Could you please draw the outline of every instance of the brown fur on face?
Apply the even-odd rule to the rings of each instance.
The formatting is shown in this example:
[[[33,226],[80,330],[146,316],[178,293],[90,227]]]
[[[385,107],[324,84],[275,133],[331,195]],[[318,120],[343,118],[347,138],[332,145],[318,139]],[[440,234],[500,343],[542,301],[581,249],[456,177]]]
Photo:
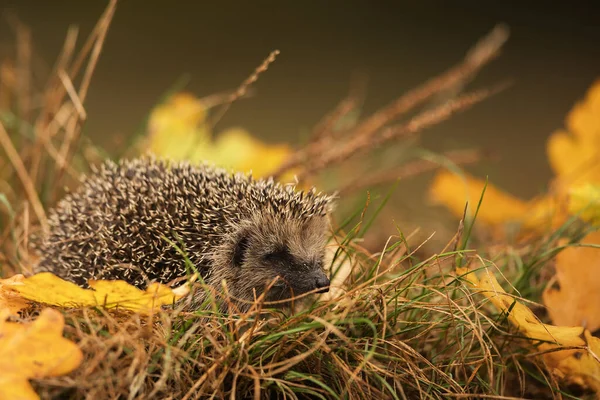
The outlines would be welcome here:
[[[230,296],[237,301],[240,310],[247,309],[255,299],[265,294],[264,300],[274,306],[283,306],[291,304],[281,300],[288,300],[311,291],[326,292],[329,287],[329,280],[323,268],[324,255],[328,222],[326,216],[314,216],[307,220],[292,219],[270,215],[258,214],[236,226],[236,230],[225,239],[212,255],[213,269],[207,283],[214,287],[219,287],[225,280]]]

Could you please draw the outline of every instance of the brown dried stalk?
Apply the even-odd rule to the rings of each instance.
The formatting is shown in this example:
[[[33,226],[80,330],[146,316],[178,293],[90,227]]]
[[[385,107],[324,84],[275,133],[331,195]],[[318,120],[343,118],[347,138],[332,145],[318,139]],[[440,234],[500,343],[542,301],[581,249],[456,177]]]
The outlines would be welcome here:
[[[369,187],[377,186],[398,180],[409,178],[443,167],[440,163],[431,160],[423,159],[419,159],[396,168],[377,172],[352,181],[336,191],[341,196]],[[457,165],[473,164],[480,161],[485,158],[489,157],[488,153],[481,150],[465,150],[453,151],[442,154],[441,157]]]
[[[93,74],[103,47],[106,36],[116,9],[117,0],[111,0],[104,14],[97,25],[97,38],[92,49],[87,66],[84,72],[78,93],[77,92],[78,103],[82,104],[85,100]],[[57,179],[60,180],[72,154],[72,146],[79,136],[81,130],[82,114],[75,111],[68,125],[67,131],[60,150],[61,159],[66,162],[57,164]],[[66,86],[65,91],[69,92]]]
[[[479,91],[467,94],[440,106],[417,115],[404,124],[391,126],[383,130],[379,136],[373,137],[358,136],[345,144],[342,143],[337,146],[333,146],[333,150],[329,151],[323,150],[320,157],[316,157],[298,176],[299,181],[302,181],[308,177],[329,166],[339,164],[360,152],[374,149],[387,142],[419,133],[423,130],[444,121],[457,112],[466,110],[497,91],[481,90]]]
[[[465,82],[477,73],[483,66],[496,57],[508,34],[507,28],[500,25],[478,42],[461,63],[439,76],[408,92],[386,107],[374,113],[345,134],[347,141],[332,141],[330,135],[322,134],[313,136],[314,140],[290,156],[288,160],[274,173],[274,177],[279,177],[284,173],[300,166],[310,160],[310,167],[300,175],[307,176],[313,174],[319,169],[344,160],[356,153],[357,149],[368,148],[371,141],[380,142],[382,139],[375,139],[384,127],[408,112],[430,100],[436,95],[454,87],[458,84]],[[434,112],[428,115],[432,117],[438,113]],[[313,164],[318,159],[318,168]],[[467,99],[463,97],[459,103]],[[330,150],[335,153],[329,155]],[[439,110],[438,106],[433,110]],[[459,104],[455,101],[453,105]],[[438,122],[446,118],[441,118]]]
[[[248,90],[258,79],[261,74],[267,71],[270,65],[275,61],[276,57],[280,54],[280,50],[274,50],[269,55],[253,73],[246,79],[242,83],[235,92],[233,92],[228,100],[220,109],[210,122],[209,125],[213,128],[221,119],[235,101],[245,96]]]
[[[22,160],[14,146],[9,136],[2,123],[0,121],[0,143],[18,176],[24,189],[28,199],[32,206],[38,220],[43,230],[47,230],[47,222],[44,208],[38,196],[35,186],[28,173]]]

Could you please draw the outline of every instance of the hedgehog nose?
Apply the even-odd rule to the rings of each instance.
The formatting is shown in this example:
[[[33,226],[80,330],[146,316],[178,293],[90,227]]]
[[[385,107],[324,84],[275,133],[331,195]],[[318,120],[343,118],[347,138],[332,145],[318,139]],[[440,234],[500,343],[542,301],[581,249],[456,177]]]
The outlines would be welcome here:
[[[325,274],[321,274],[316,278],[315,283],[315,288],[320,289],[316,292],[318,293],[325,293],[329,291],[330,281]]]

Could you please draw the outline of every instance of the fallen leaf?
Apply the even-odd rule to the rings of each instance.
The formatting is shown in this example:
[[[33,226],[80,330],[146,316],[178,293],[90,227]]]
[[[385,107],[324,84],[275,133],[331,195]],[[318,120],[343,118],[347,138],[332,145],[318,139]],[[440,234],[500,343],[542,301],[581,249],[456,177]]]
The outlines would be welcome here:
[[[589,89],[585,99],[575,105],[566,118],[567,131],[561,130],[552,134],[547,142],[547,153],[549,162],[555,173],[552,192],[535,199],[525,201],[503,192],[488,183],[483,203],[478,215],[479,220],[495,226],[515,221],[527,229],[541,233],[564,223],[568,215],[579,215],[583,219],[594,223],[600,214],[598,195],[600,191],[600,80]],[[436,175],[430,188],[433,200],[444,205],[457,217],[462,217],[465,203],[468,199],[472,211],[477,204],[485,183],[467,175],[463,177],[447,171],[441,171]],[[595,202],[585,212],[581,210],[591,202]]]
[[[566,123],[568,131],[560,130],[552,134],[547,143],[547,153],[549,162],[556,175],[561,190],[566,191],[570,187],[589,182],[600,183],[600,80],[589,88],[584,100],[576,104],[569,113],[566,119]]]
[[[148,314],[159,309],[163,305],[169,305],[188,294],[189,289],[175,292],[165,285],[153,283],[144,291],[133,286],[124,281],[117,280],[113,281],[90,280],[89,284],[92,289],[84,289],[70,282],[65,281],[47,271],[32,276],[12,285],[5,286],[11,290],[18,292],[23,298],[42,303],[65,307],[71,307],[100,306],[109,309],[118,307],[141,313]]]
[[[21,273],[7,279],[0,279],[0,312],[4,310],[8,310],[10,314],[16,314],[29,306],[29,301],[23,298],[17,293],[16,293],[8,288],[22,282],[25,278]]]
[[[462,176],[448,171],[440,171],[436,175],[431,186],[430,192],[434,201],[443,204],[457,216],[462,217],[466,202],[469,203],[470,214],[473,215],[477,207],[485,186],[485,182],[467,175]],[[478,212],[478,219],[487,223],[496,224],[508,221],[521,221],[529,211],[527,203],[517,198],[505,193],[488,183],[481,206]]]
[[[291,152],[291,148],[285,144],[280,144],[268,145],[251,136],[246,130],[239,128],[233,128],[220,133],[212,145],[207,145],[198,148],[191,158],[194,162],[209,161],[226,168],[246,172],[252,171],[253,175],[258,177],[267,176],[275,170],[281,165]],[[283,181],[290,177],[282,177]]]
[[[600,338],[594,337],[588,329],[575,326],[558,326],[541,323],[530,309],[514,297],[507,294],[500,285],[492,273],[487,270],[477,273],[466,268],[457,268],[456,273],[469,282],[490,300],[495,307],[500,311],[507,314],[509,322],[534,343],[536,343],[534,350],[545,364],[549,372],[562,380],[588,388],[600,393]],[[579,349],[562,350],[566,347],[579,347]]]
[[[594,232],[587,235],[580,243],[594,245],[598,247],[568,247],[556,255],[556,274],[555,279],[558,286],[549,284],[543,294],[543,302],[547,306],[550,317],[553,323],[561,325],[582,326],[592,331],[600,329],[600,232]]]
[[[586,184],[574,187],[569,190],[569,206],[568,204],[569,213],[573,215],[578,215],[583,220],[597,226],[600,226],[600,184],[594,184],[588,183]]]
[[[207,162],[229,169],[245,172],[252,171],[253,175],[257,177],[267,176],[278,168],[293,150],[286,144],[268,144],[261,142],[244,129],[240,128],[234,128],[215,134],[211,130],[206,120],[208,110],[202,102],[191,94],[179,93],[174,95],[163,104],[159,105],[152,111],[149,122],[149,131],[145,148],[160,157],[170,158],[176,160],[186,160],[196,163]],[[291,180],[291,173],[281,178],[283,180]]]
[[[565,211],[559,198],[548,196],[539,198],[528,201],[524,201],[500,190],[490,183],[485,186],[485,181],[477,179],[467,174],[461,175],[446,171],[441,171],[436,174],[430,188],[430,196],[434,203],[442,204],[446,207],[458,218],[463,216],[465,204],[469,203],[468,215],[473,216],[483,192],[483,198],[477,216],[478,221],[497,227],[509,222],[519,222],[525,229],[541,232],[558,227],[564,220]]]
[[[176,160],[188,159],[198,146],[209,143],[210,139],[210,132],[204,124],[207,111],[202,103],[192,95],[187,93],[177,93],[169,98],[166,102],[157,106],[150,114],[148,125],[148,136],[145,149],[157,155]]]
[[[27,380],[34,378],[53,377],[67,374],[79,366],[83,358],[83,354],[77,345],[62,337],[64,325],[64,318],[60,312],[50,309],[44,309],[36,320],[25,324],[6,321],[6,314],[0,320],[0,399],[39,399]]]

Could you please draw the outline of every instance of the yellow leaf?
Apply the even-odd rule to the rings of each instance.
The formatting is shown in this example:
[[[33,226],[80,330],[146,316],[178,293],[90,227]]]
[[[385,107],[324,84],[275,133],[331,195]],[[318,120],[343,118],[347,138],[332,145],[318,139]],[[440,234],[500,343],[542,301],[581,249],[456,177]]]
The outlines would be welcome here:
[[[462,217],[464,210],[465,204],[468,200],[471,214],[473,214],[478,204],[484,189],[485,182],[466,175],[463,177],[448,171],[441,171],[436,174],[430,189],[434,201],[443,204],[458,217]],[[528,211],[527,203],[501,191],[488,183],[478,215],[478,220],[491,224],[497,224],[508,221],[518,221],[524,218]]]
[[[100,306],[110,309],[117,307],[147,314],[159,309],[163,305],[168,305],[185,296],[189,290],[182,290],[175,292],[165,285],[153,283],[144,291],[137,288],[123,281],[98,281],[90,280],[89,285],[93,290],[82,288],[70,282],[65,281],[48,272],[43,272],[25,279],[17,284],[11,285],[11,289],[21,294],[23,298],[37,302],[65,307]]]
[[[560,252],[556,257],[556,274],[555,279],[558,284],[558,288],[549,284],[543,294],[543,300],[548,309],[550,317],[555,324],[579,326],[583,326],[592,331],[600,329],[600,248],[586,247],[568,247]],[[600,246],[600,232],[594,232],[587,235],[581,242],[582,243]]]
[[[39,398],[28,383],[28,379],[59,376],[69,373],[79,366],[83,358],[83,354],[77,345],[62,337],[64,325],[64,318],[58,311],[50,309],[44,309],[35,321],[25,324],[7,322],[5,317],[0,320],[0,399],[35,399]]]
[[[500,190],[488,182],[477,217],[478,221],[494,226],[510,222],[519,222],[526,229],[538,232],[543,232],[561,225],[565,218],[566,212],[562,197],[549,195],[528,201],[524,201]],[[457,217],[462,217],[466,202],[469,201],[469,215],[472,216],[479,202],[484,188],[485,182],[467,175],[463,176],[446,171],[440,171],[436,175],[430,187],[430,194],[434,201],[444,205]]]
[[[494,226],[511,221],[520,221],[525,228],[539,232],[560,226],[566,219],[569,214],[580,214],[583,219],[590,222],[596,222],[600,213],[597,198],[600,185],[600,79],[589,90],[585,99],[573,107],[566,120],[569,131],[560,130],[551,135],[547,142],[547,153],[549,162],[556,175],[553,193],[525,202],[510,195],[501,192],[489,184],[483,206],[479,214],[479,219]],[[434,198],[447,207],[457,216],[462,216],[465,201],[468,199],[472,210],[476,204],[483,188],[483,182],[469,177],[463,179],[444,170],[437,175],[431,187]],[[589,203],[593,204],[583,212],[584,203]]]
[[[195,163],[208,162],[229,169],[245,172],[252,170],[254,176],[259,177],[266,176],[275,171],[288,156],[291,152],[291,148],[285,144],[269,145],[258,140],[245,130],[240,128],[230,129],[214,135],[206,122],[206,109],[200,100],[189,94],[180,93],[173,96],[165,103],[156,107],[150,116],[148,137],[146,141],[145,149],[159,156],[177,160],[188,160]],[[281,178],[289,181],[291,174]]]
[[[275,170],[287,157],[291,153],[291,149],[288,145],[282,144],[268,145],[254,138],[246,130],[239,128],[234,129],[230,129],[219,134],[214,143],[211,154],[205,154],[204,159],[215,163],[221,166],[245,172],[249,172],[251,170],[254,176],[259,177],[267,176]]]
[[[581,327],[563,326],[558,326],[541,323],[529,308],[505,292],[491,273],[486,270],[478,275],[467,268],[457,268],[457,275],[461,275],[489,299],[498,310],[508,315],[508,321],[527,337],[536,342],[541,342],[536,347],[535,352],[541,352],[541,357],[550,372],[559,378],[571,383],[600,392],[600,345],[600,338],[593,337],[589,330]],[[560,350],[565,347],[580,347],[580,349],[572,350]]]
[[[569,132],[557,131],[550,137],[547,143],[547,151],[550,164],[554,171],[562,189],[566,191],[569,186],[589,182],[600,183],[600,79],[589,89],[585,99],[574,106],[568,115],[566,121]]]
[[[593,185],[589,183],[575,187],[574,187],[569,190],[569,204],[568,206],[570,214],[577,215],[583,220],[591,223],[595,225],[600,225],[600,184]]]
[[[21,297],[19,294],[9,289],[9,287],[21,282],[26,278],[21,274],[17,274],[10,278],[6,279],[0,279],[0,312],[4,310],[8,310],[10,314],[15,314],[24,309],[29,305],[29,302]]]
[[[197,146],[210,140],[210,133],[203,123],[206,117],[206,110],[203,104],[195,97],[187,93],[179,93],[172,96],[164,103],[156,107],[151,113],[148,124],[149,134],[146,148],[152,153],[177,160],[187,159]]]

